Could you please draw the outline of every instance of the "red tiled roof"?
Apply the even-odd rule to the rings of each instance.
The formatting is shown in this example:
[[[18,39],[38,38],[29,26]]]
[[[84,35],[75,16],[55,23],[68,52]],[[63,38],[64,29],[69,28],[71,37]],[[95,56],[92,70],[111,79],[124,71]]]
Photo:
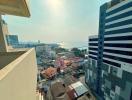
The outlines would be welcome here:
[[[53,75],[55,75],[56,71],[56,68],[51,67],[47,68],[47,69],[42,71],[41,73],[45,76],[49,77]]]

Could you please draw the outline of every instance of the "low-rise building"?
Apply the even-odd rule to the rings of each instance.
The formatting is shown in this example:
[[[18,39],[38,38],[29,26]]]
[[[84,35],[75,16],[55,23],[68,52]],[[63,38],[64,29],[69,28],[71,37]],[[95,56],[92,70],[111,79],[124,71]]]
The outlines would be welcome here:
[[[57,73],[57,69],[52,67],[48,67],[48,68],[40,72],[44,77],[49,79],[55,77],[55,76]]]

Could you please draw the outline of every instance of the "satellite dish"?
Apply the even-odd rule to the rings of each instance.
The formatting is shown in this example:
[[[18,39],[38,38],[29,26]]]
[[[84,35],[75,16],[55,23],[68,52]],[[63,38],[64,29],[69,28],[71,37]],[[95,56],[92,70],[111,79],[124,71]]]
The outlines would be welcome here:
[[[30,17],[30,13],[28,8],[27,1],[25,0],[0,0],[0,14],[6,14],[20,16],[26,17]]]

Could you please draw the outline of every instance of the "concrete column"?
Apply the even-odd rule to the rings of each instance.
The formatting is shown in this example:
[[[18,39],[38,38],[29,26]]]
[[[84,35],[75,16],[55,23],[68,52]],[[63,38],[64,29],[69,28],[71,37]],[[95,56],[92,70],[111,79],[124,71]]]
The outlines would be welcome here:
[[[3,31],[3,27],[2,29],[3,26],[2,23],[3,25],[2,20],[2,18],[0,14],[0,52],[7,52],[7,43],[5,35]]]

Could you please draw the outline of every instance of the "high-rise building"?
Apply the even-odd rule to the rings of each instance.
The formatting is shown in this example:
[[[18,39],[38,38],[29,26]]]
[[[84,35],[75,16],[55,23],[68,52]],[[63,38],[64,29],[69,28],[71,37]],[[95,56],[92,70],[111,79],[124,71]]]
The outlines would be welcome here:
[[[7,43],[9,45],[14,46],[12,45],[17,45],[19,43],[18,36],[19,35],[6,35]]]
[[[36,94],[37,78],[37,66],[36,62],[35,51],[32,47],[32,49],[13,49],[8,48],[6,38],[7,33],[8,35],[7,25],[2,19],[0,14],[0,100],[41,100],[39,95]],[[9,14],[21,16],[25,16],[29,17],[30,15],[29,10],[27,5],[26,0],[11,0],[13,1],[5,0],[0,0],[0,13],[3,14]]]
[[[6,35],[10,35],[9,34],[7,26],[7,23],[3,20],[1,16],[0,17],[0,36],[1,34],[0,39],[0,51],[6,51],[10,48],[9,47],[6,40]]]
[[[90,88],[94,91],[96,91],[96,83],[95,85],[97,78],[97,64],[98,50],[98,36],[90,36],[89,39],[89,46],[88,51],[89,49],[88,56],[89,54],[88,66],[86,72],[86,77],[85,75],[86,79],[86,82]],[[95,44],[97,45],[94,45]]]
[[[100,7],[99,31],[98,37],[96,38],[89,38],[89,65],[88,67],[86,80],[93,90],[97,94],[103,99],[110,100],[132,100],[132,0],[113,0],[110,2],[106,3]]]

